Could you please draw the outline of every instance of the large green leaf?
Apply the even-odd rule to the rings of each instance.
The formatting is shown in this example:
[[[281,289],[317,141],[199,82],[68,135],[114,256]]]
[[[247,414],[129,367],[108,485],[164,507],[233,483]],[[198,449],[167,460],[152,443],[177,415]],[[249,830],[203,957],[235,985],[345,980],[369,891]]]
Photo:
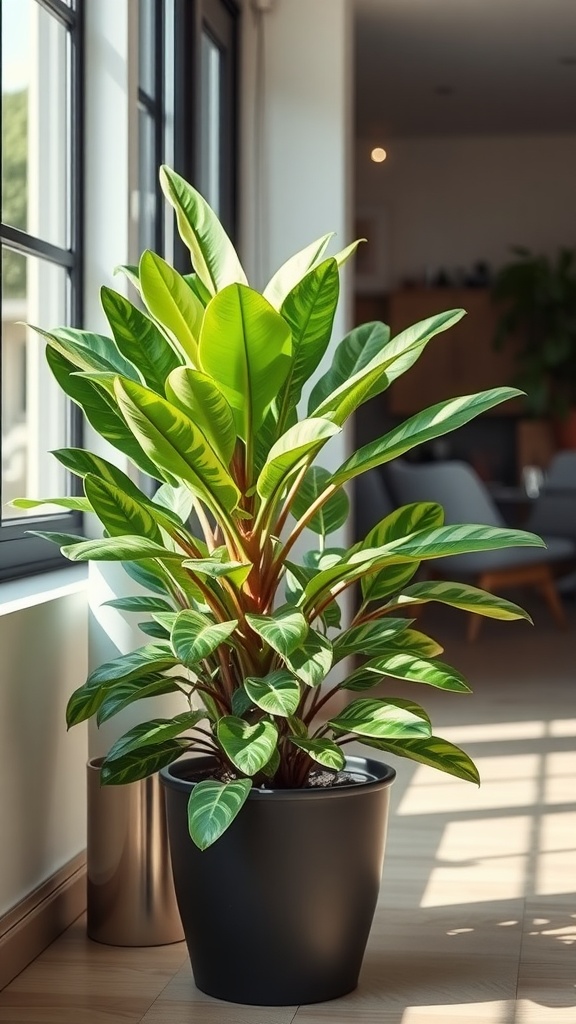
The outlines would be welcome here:
[[[263,292],[264,296],[275,308],[279,310],[288,294],[324,254],[328,244],[334,233],[329,233],[316,240],[289,258],[272,277]]]
[[[395,651],[403,651],[410,654],[425,658],[433,658],[442,653],[444,649],[435,639],[415,629],[409,628],[389,640],[388,648],[381,653],[391,653]]]
[[[396,608],[434,601],[477,614],[504,620],[524,619],[532,621],[528,613],[521,607],[505,599],[465,583],[440,581],[428,581],[414,584],[405,589],[387,604],[387,608]]]
[[[111,607],[121,611],[140,613],[147,612],[169,612],[173,610],[169,602],[162,598],[147,595],[137,596],[130,596],[111,599],[102,603],[105,606]]]
[[[243,285],[229,285],[213,298],[206,309],[199,345],[199,357],[201,368],[217,382],[233,411],[238,435],[245,441],[251,439],[262,423],[272,402],[276,397],[289,372],[291,360],[291,335],[287,323],[259,293]]]
[[[107,764],[129,753],[138,751],[141,747],[148,748],[157,745],[162,745],[194,727],[201,720],[206,717],[203,708],[189,711],[185,711],[170,718],[157,718],[136,725],[125,733],[115,741],[105,757]]]
[[[386,463],[404,454],[415,446],[434,439],[454,430],[486,411],[506,400],[522,394],[515,388],[501,387],[470,395],[444,401],[414,415],[379,439],[364,446],[356,452],[337,470],[332,479],[333,484],[341,485],[359,474]]]
[[[308,625],[302,613],[286,605],[279,609],[270,616],[251,614],[246,614],[246,620],[252,629],[279,654],[285,657],[291,654],[297,647],[301,647],[305,640],[308,633]]]
[[[253,725],[235,716],[225,716],[218,721],[217,730],[218,740],[230,761],[245,775],[253,776],[263,769],[272,756],[276,748],[278,735],[277,728],[273,722],[263,720]]]
[[[390,339],[390,328],[381,322],[375,321],[363,324],[353,329],[337,346],[330,369],[317,381],[310,395],[308,407],[309,411],[315,409],[338,388],[366,366],[379,354]]]
[[[439,737],[432,735],[430,737],[404,740],[400,741],[365,739],[364,743],[368,746],[419,762],[432,767],[466,781],[480,784],[480,778],[476,767],[468,755],[457,746]]]
[[[293,362],[285,388],[283,402],[287,408],[295,407],[300,399],[303,385],[309,381],[327,349],[330,339],[339,296],[339,280],[338,267],[335,259],[329,259],[313,269],[291,290],[282,304],[281,313],[290,326],[293,345]]]
[[[402,589],[413,578],[421,563],[416,560],[407,562],[387,565],[385,569],[363,577],[361,581],[362,594],[364,602],[380,601]]]
[[[289,739],[294,745],[303,750],[315,761],[330,770],[337,772],[342,770],[345,766],[345,757],[340,747],[331,740],[325,738],[321,739],[313,738],[312,739],[290,736]]]
[[[179,347],[183,355],[193,366],[197,366],[198,341],[204,310],[200,302],[179,273],[157,254],[148,250],[143,253],[140,262],[140,286],[145,303],[150,312],[167,330]]]
[[[62,547],[62,554],[73,561],[101,560],[106,561],[136,561],[144,559],[157,558],[164,560],[174,560],[181,562],[184,554],[169,549],[151,540],[139,537],[122,535],[118,537],[104,537],[72,544],[67,544]]]
[[[329,720],[328,725],[338,733],[353,733],[363,737],[405,739],[431,736],[431,731],[428,717],[419,705],[396,698],[390,698],[383,700],[363,698],[353,701],[337,716]]]
[[[374,526],[357,549],[380,547],[393,540],[407,536],[419,530],[444,525],[444,510],[439,504],[428,502],[418,502],[403,506],[395,510]],[[380,600],[397,590],[412,578],[418,566],[418,561],[406,566],[389,566],[382,571],[363,578],[361,582],[362,594],[365,601]]]
[[[115,403],[111,402],[110,397],[95,384],[85,378],[75,375],[75,365],[49,345],[46,350],[46,359],[56,380],[66,395],[82,408],[87,419],[96,432],[116,448],[128,456],[135,465],[145,473],[157,480],[164,481],[167,477],[147,456],[119,413]]]
[[[369,688],[381,681],[383,677],[390,677],[422,683],[453,692],[470,692],[470,688],[461,674],[451,667],[441,662],[417,656],[411,653],[395,652],[375,658],[357,670],[342,683],[342,689],[359,690]]]
[[[211,294],[233,283],[247,284],[246,277],[234,248],[227,234],[213,211],[201,195],[179,175],[170,168],[164,165],[160,170],[160,183],[166,197],[175,209],[179,233],[190,251],[194,268],[199,278]]]
[[[120,409],[130,428],[149,457],[161,467],[172,475],[180,478],[201,498],[208,501],[210,507],[218,506],[230,513],[238,504],[240,493],[226,468],[212,449],[201,430],[177,408],[148,389],[134,383],[117,381],[116,392]]]
[[[224,465],[229,466],[236,444],[236,434],[233,414],[228,402],[212,378],[202,372],[186,367],[182,367],[173,371],[166,382],[166,396],[170,402],[186,414],[200,429],[222,461]]]
[[[104,286],[101,290],[101,302],[119,350],[141,373],[147,385],[160,394],[164,394],[164,383],[171,371],[180,364],[180,358],[153,321],[124,296],[112,289]]]
[[[244,563],[233,561],[226,561],[220,560],[217,556],[210,559],[188,559],[182,564],[194,573],[214,579],[226,578],[237,587],[241,587],[249,575],[252,568],[251,563]]]
[[[176,655],[181,662],[188,667],[192,668],[199,662],[210,655],[217,648],[229,638],[238,624],[237,619],[226,622],[215,622],[200,613],[193,610],[183,610],[176,618],[171,634],[171,641]]]
[[[40,499],[18,498],[14,499],[8,503],[10,507],[25,509],[37,509],[43,506],[56,506],[70,510],[85,512],[92,512],[92,506],[86,497],[80,497],[70,496],[65,498],[46,498]]]
[[[347,520],[350,510],[348,497],[343,490],[337,490],[330,496],[313,516],[308,524],[310,530],[322,536],[326,536],[340,528]],[[319,466],[311,466],[307,471],[291,507],[291,513],[296,519],[304,516],[314,503],[331,483],[331,475],[329,471]]]
[[[330,437],[340,432],[340,428],[328,420],[310,418],[301,421],[287,430],[270,449],[266,462],[257,480],[257,492],[264,499],[270,499],[281,492],[295,472],[305,465],[308,458],[318,453]]]
[[[314,630],[310,629],[304,642],[289,655],[285,657],[285,661],[292,672],[307,685],[313,687],[320,685],[328,674],[332,665],[333,657],[332,645],[328,639]]]
[[[147,538],[162,546],[162,535],[155,519],[147,507],[115,485],[88,473],[84,480],[85,493],[92,507],[106,530],[111,536],[134,535]]]
[[[387,343],[364,367],[342,383],[314,409],[311,404],[308,411],[315,416],[326,416],[341,424],[365,401],[379,394],[388,387],[391,382],[414,363],[434,335],[445,330],[457,322],[463,316],[464,310],[452,310],[445,313],[436,315],[409,328]]]
[[[149,747],[140,747],[137,751],[132,751],[110,762],[104,759],[101,768],[100,777],[102,784],[124,785],[147,777],[156,773],[162,768],[171,763],[188,750],[190,746],[188,741],[176,738],[161,744],[154,744]]]
[[[85,683],[73,693],[68,703],[66,715],[68,727],[85,720],[97,711],[108,692],[118,682],[128,682],[162,672],[178,664],[169,644],[160,643],[146,645],[136,650],[120,656],[99,666],[88,677]]]
[[[249,795],[252,785],[251,779],[240,779],[226,783],[222,783],[215,780],[205,780],[195,785],[190,796],[188,804],[188,821],[189,833],[193,841],[200,850],[205,850],[220,838],[236,817]]]
[[[171,676],[153,676],[116,684],[108,691],[97,712],[97,724],[100,725],[134,702],[142,699],[164,695],[170,693],[175,693],[179,691],[178,683]]]
[[[289,717],[295,714],[300,701],[300,686],[293,676],[284,670],[278,670],[263,677],[247,677],[244,681],[244,687],[251,702],[269,714]]]
[[[108,371],[121,374],[135,380],[140,380],[138,369],[121,354],[113,340],[96,333],[69,327],[56,328],[49,332],[33,327],[34,330],[45,338],[51,347],[72,364],[77,371]]]
[[[385,617],[379,620],[373,620],[361,625],[352,627],[340,633],[333,641],[334,657],[335,663],[352,654],[363,654],[369,657],[385,653],[389,648],[390,642],[408,628],[414,620],[407,618],[399,618]]]

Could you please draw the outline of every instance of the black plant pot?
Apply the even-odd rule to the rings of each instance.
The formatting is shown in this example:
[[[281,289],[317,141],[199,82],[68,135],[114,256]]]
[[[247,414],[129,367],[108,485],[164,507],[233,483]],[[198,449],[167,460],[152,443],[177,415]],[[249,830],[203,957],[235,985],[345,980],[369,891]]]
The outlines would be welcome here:
[[[232,1002],[263,1005],[286,1005],[318,1002],[339,997],[355,989],[378,897],[383,863],[390,789],[396,773],[392,767],[370,759],[349,757],[345,767],[359,782],[332,789],[254,790],[232,825],[214,845],[201,853],[188,835],[187,806],[194,771],[211,763],[205,759],[188,759],[174,763],[160,773],[166,792],[169,838],[176,893],[196,985],[209,995]]]

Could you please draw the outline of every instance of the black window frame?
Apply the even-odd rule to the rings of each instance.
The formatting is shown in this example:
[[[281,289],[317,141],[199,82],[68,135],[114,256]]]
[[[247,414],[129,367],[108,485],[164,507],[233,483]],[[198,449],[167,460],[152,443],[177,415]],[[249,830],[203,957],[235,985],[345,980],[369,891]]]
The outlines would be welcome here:
[[[68,141],[69,167],[69,248],[60,247],[0,221],[0,242],[2,246],[26,256],[38,257],[67,270],[66,319],[68,325],[79,327],[83,324],[83,280],[84,146],[84,71],[85,65],[84,0],[76,0],[70,5],[60,0],[34,0],[39,6],[67,29],[70,52],[70,80],[67,98],[69,105]],[[44,530],[79,535],[82,531],[82,515],[76,511],[49,515],[28,515],[0,523],[0,581],[26,577],[72,564],[61,555],[58,547],[46,539],[31,535],[29,531]],[[69,402],[67,444],[81,446],[81,412]],[[79,491],[78,482],[72,477],[70,489],[74,494]],[[0,132],[0,161],[2,153],[2,136]],[[0,19],[0,36],[3,27]]]
[[[220,126],[220,137],[222,160],[220,165],[222,206],[220,218],[234,243],[237,237],[238,189],[238,120],[239,24],[241,12],[236,0],[174,0],[175,47],[174,60],[174,118],[176,129],[174,143],[174,169],[197,187],[200,180],[201,154],[201,53],[202,35],[205,30],[216,43],[225,56],[222,74],[223,115]],[[188,251],[178,237],[174,244],[174,257],[176,268],[184,272],[189,270],[190,259]]]

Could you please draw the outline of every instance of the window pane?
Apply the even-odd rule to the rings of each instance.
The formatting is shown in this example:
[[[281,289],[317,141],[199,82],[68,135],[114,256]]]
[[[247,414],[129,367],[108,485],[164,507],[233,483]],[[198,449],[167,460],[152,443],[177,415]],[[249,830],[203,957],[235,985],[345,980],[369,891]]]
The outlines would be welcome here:
[[[155,131],[155,122],[152,116],[142,107],[139,111],[139,212],[139,251],[156,248],[156,236],[157,196],[156,187],[158,170],[156,166]]]
[[[66,211],[67,173],[67,117],[68,38],[65,27],[33,0],[2,0],[2,108],[3,130],[2,169],[2,221],[64,248],[69,244]]]
[[[156,89],[155,82],[155,0],[139,0],[139,86],[149,97],[154,98]]]
[[[220,214],[221,198],[220,182],[221,162],[221,88],[223,55],[220,49],[208,33],[203,31],[201,46],[201,143],[200,190],[217,214]]]
[[[65,399],[54,381],[46,363],[42,338],[19,322],[25,321],[48,329],[64,322],[66,302],[66,271],[43,260],[2,249],[2,518],[9,519],[24,515],[25,511],[8,508],[6,503],[16,497],[37,498],[64,495],[67,473],[48,452],[64,445],[67,439],[67,412]]]

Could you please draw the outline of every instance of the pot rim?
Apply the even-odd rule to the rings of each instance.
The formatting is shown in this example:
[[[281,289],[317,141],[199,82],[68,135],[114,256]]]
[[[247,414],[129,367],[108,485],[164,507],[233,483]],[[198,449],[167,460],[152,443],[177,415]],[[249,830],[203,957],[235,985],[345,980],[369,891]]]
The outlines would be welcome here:
[[[396,779],[396,770],[386,763],[370,758],[350,755],[346,757],[344,770],[365,777],[360,781],[350,782],[333,788],[325,787],[317,787],[282,789],[258,787],[251,790],[247,799],[285,800],[312,799],[334,799],[349,796],[352,791],[366,792],[389,787]],[[191,764],[206,767],[215,762],[208,756],[186,756],[173,762],[159,771],[160,780],[164,786],[190,794],[196,782],[184,777]]]

